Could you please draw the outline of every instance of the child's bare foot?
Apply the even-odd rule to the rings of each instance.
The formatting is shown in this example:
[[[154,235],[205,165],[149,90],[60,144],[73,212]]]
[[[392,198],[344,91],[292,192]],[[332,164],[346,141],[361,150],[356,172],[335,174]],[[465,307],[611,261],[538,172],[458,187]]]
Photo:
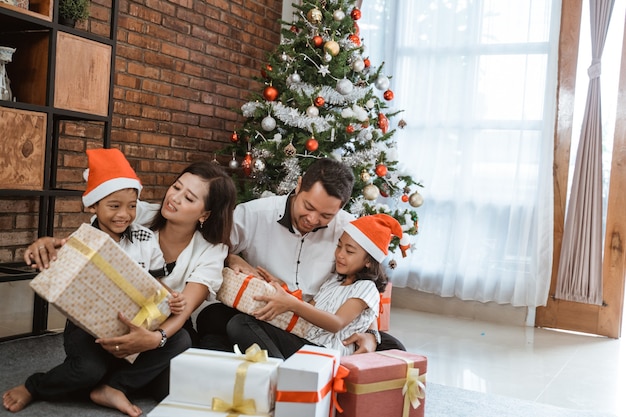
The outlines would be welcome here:
[[[107,407],[116,409],[126,414],[131,417],[138,417],[142,414],[142,410],[137,406],[131,403],[124,393],[107,385],[101,385],[90,392],[90,398],[95,403]]]
[[[12,412],[19,412],[29,404],[31,403],[33,399],[31,393],[26,389],[25,385],[21,385],[11,389],[3,394],[3,404],[6,409]]]

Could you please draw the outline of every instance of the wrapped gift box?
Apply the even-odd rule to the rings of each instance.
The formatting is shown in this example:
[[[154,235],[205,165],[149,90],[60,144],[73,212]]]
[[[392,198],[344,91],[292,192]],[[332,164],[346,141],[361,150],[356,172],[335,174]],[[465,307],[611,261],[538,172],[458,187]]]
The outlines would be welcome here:
[[[338,401],[344,412],[338,415],[345,417],[370,417],[386,416],[409,417],[423,417],[425,404],[425,389],[427,365],[427,358],[423,356],[398,350],[389,350],[341,357],[341,364],[349,369],[350,373],[345,379],[347,392],[338,394]],[[403,395],[403,387],[407,388],[406,395]]]
[[[117,318],[120,311],[135,324],[154,330],[170,315],[168,301],[170,296],[168,291],[144,269],[121,249],[118,244],[105,233],[87,224],[83,224],[78,230],[71,235],[68,241],[57,253],[57,260],[50,263],[50,267],[39,274],[31,281],[30,286],[43,298],[55,306],[74,323],[95,337],[105,338],[123,335],[128,332],[128,327]]]
[[[229,411],[216,406],[217,401],[223,405],[242,407],[242,403],[247,404],[249,400],[254,400],[255,409],[246,411],[252,414],[260,414],[269,413],[274,407],[278,367],[283,361],[279,359],[272,358],[256,353],[263,358],[254,357],[252,349],[248,349],[245,355],[234,353],[191,348],[171,360],[170,369],[170,387],[169,400],[180,403],[210,407],[215,411]],[[262,361],[252,361],[259,358]]]
[[[195,405],[173,401],[168,396],[156,407],[152,411],[148,413],[148,417],[233,417],[232,413],[213,411],[211,407],[207,406]],[[259,414],[249,415],[248,413],[247,417],[268,417],[268,414]],[[236,416],[239,414],[234,414]]]
[[[340,351],[316,346],[305,345],[297,352],[286,360],[278,369],[278,378],[275,413],[273,417],[292,417],[296,416],[319,417],[327,417],[336,415],[332,400],[334,394],[332,390],[335,376],[340,365]]]
[[[217,294],[217,299],[224,304],[247,314],[251,314],[265,305],[265,302],[254,300],[254,296],[267,295],[271,295],[276,291],[274,287],[264,280],[244,273],[235,273],[231,268],[224,268],[222,273],[223,277],[223,282]],[[291,312],[285,312],[278,315],[268,322],[277,327],[288,331],[301,337],[305,337],[311,324]]]
[[[391,301],[392,283],[388,282],[386,286],[385,291],[380,295],[379,314],[377,320],[378,330],[385,331],[389,331],[391,308]]]

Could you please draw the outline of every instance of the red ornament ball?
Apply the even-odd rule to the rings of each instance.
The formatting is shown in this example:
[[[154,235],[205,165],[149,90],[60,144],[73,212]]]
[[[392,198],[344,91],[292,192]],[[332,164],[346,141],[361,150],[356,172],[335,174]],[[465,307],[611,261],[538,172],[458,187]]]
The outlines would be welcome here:
[[[375,169],[375,172],[378,177],[383,177],[387,174],[388,170],[386,166],[383,164],[378,164]]]
[[[358,8],[354,8],[350,14],[352,19],[356,21],[357,20],[358,20],[362,17],[362,13],[361,12]]]
[[[295,34],[299,33],[298,32],[298,28],[294,25],[293,24],[290,28],[290,31]]]
[[[358,46],[361,44],[359,36],[356,35],[356,34],[352,34],[348,36],[348,39],[353,43]]]
[[[366,58],[363,60],[365,68],[369,68],[371,66],[371,62],[369,58]]]
[[[409,198],[407,194],[403,194],[401,198],[402,202],[406,202],[404,203],[408,202]]]
[[[239,137],[237,133],[235,132],[233,132],[230,138],[231,142],[235,143],[239,141]]]
[[[263,78],[268,78],[268,72],[271,72],[272,70],[272,66],[269,64],[268,64],[265,66],[266,67],[261,69],[261,74]]]
[[[278,97],[279,94],[277,89],[275,87],[271,86],[267,86],[264,90],[263,92],[263,96],[266,100],[271,101],[275,101]]]
[[[355,129],[356,128],[352,125],[348,125],[347,127],[346,125],[346,131],[349,135],[350,134],[354,133]]]
[[[305,148],[310,152],[313,152],[317,150],[319,145],[318,141],[313,137],[312,137],[308,139],[305,144]]]
[[[315,106],[320,107],[324,105],[325,103],[325,101],[323,97],[319,96],[315,98],[314,101]]]
[[[313,37],[313,43],[315,47],[320,48],[323,44],[323,39],[321,36],[317,35]]]
[[[247,152],[241,164],[241,166],[246,176],[250,176],[250,175],[252,171],[252,157],[250,152]]]
[[[388,101],[389,101],[393,100],[394,96],[394,94],[392,90],[386,90],[383,94],[383,98]]]

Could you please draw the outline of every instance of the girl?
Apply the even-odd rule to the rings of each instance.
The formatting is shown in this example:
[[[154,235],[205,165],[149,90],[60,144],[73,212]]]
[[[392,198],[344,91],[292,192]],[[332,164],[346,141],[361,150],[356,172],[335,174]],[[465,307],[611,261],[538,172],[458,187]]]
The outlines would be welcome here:
[[[238,314],[230,320],[227,326],[228,335],[231,341],[245,348],[255,343],[267,351],[270,356],[281,358],[289,357],[305,344],[313,344],[339,350],[343,356],[351,354],[356,350],[354,344],[345,345],[344,340],[353,334],[367,332],[377,316],[380,297],[379,293],[383,291],[387,283],[387,278],[380,264],[387,254],[392,234],[401,238],[402,232],[400,224],[392,217],[385,214],[377,214],[362,217],[348,224],[338,242],[335,252],[335,270],[336,274],[322,285],[318,293],[310,303],[305,303],[285,292],[274,277],[262,268],[258,268],[262,278],[271,281],[277,292],[273,295],[256,297],[259,300],[268,302],[264,307],[255,312],[254,317],[243,314]],[[264,322],[285,311],[291,311],[313,324],[304,339]]]

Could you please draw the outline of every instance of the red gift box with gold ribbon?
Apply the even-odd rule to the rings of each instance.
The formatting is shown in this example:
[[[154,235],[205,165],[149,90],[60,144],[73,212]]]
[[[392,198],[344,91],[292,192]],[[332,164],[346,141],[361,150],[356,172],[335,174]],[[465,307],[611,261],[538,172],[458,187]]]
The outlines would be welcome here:
[[[344,411],[337,416],[348,417],[376,417],[383,416],[406,417],[423,417],[425,405],[425,391],[427,364],[427,357],[399,350],[382,351],[341,357],[341,364],[349,370],[349,374],[345,379],[346,392],[338,394],[338,402]]]

